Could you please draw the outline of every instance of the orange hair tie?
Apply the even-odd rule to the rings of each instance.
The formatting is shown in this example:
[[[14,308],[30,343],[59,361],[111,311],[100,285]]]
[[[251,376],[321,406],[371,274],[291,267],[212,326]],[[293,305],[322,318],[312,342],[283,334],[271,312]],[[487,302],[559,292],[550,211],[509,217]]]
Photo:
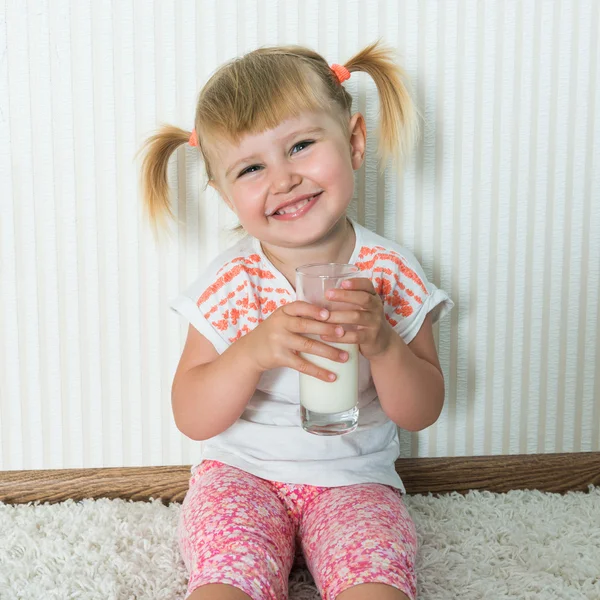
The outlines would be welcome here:
[[[347,68],[342,65],[336,64],[332,64],[330,67],[334,73],[340,84],[346,80],[350,78],[350,73]]]
[[[189,138],[188,142],[190,146],[196,147],[199,145],[197,135],[195,128],[194,128]]]

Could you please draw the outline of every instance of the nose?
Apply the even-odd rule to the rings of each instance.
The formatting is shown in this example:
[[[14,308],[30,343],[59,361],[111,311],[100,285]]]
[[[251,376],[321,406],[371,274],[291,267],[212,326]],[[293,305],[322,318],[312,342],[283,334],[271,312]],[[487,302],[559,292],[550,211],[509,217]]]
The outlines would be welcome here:
[[[273,171],[271,186],[272,193],[286,193],[292,190],[301,183],[301,177],[294,169],[292,165],[278,165]]]

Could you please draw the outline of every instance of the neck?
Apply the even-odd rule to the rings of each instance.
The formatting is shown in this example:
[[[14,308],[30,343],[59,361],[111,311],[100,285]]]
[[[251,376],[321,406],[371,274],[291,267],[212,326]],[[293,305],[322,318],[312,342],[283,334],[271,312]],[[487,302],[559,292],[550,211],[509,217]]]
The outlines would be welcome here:
[[[267,257],[278,270],[287,278],[291,285],[295,287],[295,269],[306,264],[337,262],[338,263],[347,263],[351,257],[355,244],[355,232],[349,220],[344,215],[329,232],[326,237],[308,246],[297,248],[287,248],[261,243],[263,251]]]

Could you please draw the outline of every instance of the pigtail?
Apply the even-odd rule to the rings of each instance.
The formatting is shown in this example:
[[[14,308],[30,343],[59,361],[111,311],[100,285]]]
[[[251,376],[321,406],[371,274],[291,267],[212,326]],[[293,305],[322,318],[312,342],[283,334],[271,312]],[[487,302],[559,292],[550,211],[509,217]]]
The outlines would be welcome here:
[[[409,92],[405,84],[406,74],[396,61],[393,50],[380,45],[378,40],[362,50],[345,63],[345,67],[351,72],[362,71],[368,73],[374,81],[378,90],[380,101],[380,115],[378,157],[380,161],[380,169],[384,171],[387,160],[392,156],[400,164],[409,156],[419,135],[419,126],[417,112]]]
[[[170,192],[167,177],[167,170],[169,159],[175,150],[180,146],[188,142],[191,134],[175,126],[166,125],[161,127],[158,132],[147,139],[140,150],[145,153],[141,169],[141,178],[144,208],[156,233],[164,226],[169,219],[175,219],[170,202]]]

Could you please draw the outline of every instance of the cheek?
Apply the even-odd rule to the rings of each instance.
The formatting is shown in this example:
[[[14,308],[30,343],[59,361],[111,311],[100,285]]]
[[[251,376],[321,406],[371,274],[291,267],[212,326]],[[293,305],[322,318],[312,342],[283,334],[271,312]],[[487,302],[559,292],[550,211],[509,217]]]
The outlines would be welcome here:
[[[354,188],[354,179],[353,170],[349,158],[340,155],[338,150],[337,152],[327,153],[318,160],[315,161],[312,166],[310,177],[325,187],[335,186],[340,193],[352,195]]]
[[[236,213],[241,217],[246,216],[256,216],[257,213],[264,214],[265,185],[259,182],[248,182],[237,186],[233,193],[232,200],[236,209]]]

